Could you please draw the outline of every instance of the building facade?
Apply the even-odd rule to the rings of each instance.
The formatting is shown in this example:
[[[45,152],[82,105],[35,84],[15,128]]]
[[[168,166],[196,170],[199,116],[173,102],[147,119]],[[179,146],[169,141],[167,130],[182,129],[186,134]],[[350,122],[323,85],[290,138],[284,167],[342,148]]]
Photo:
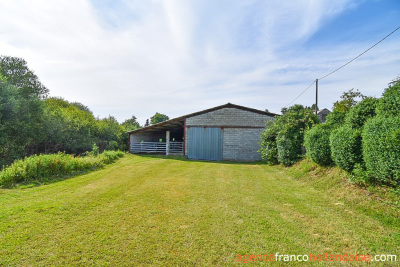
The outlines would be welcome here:
[[[190,159],[203,160],[212,160],[219,161],[223,160],[234,161],[257,161],[262,159],[258,152],[259,148],[260,135],[265,128],[266,122],[273,119],[276,114],[262,111],[228,103],[228,104],[194,113],[130,132],[130,153],[153,153],[180,154],[185,156]]]

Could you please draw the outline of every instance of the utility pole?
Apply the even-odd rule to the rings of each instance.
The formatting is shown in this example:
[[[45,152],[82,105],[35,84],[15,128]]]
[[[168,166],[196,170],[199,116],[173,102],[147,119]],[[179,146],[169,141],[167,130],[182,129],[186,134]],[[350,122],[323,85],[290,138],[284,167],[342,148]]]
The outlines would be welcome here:
[[[316,79],[316,92],[315,107],[315,113],[317,116],[318,108],[318,79]]]

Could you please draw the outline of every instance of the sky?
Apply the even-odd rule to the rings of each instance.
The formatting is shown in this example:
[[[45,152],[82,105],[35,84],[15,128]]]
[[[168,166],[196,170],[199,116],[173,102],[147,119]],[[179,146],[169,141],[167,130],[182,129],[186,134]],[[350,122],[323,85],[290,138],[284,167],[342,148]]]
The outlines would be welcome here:
[[[244,0],[133,0],[72,0],[68,1],[52,0],[0,0],[0,55],[24,58],[45,86],[49,88],[51,96],[61,97],[72,102],[80,102],[89,107],[95,115],[101,118],[112,115],[122,122],[132,116],[136,116],[141,125],[158,111],[173,118],[231,102],[236,104],[277,113],[291,102],[315,80],[329,73],[355,57],[400,26],[400,1],[396,0]],[[358,89],[365,95],[379,97],[390,81],[400,75],[400,29],[367,53],[344,68],[319,82],[319,107],[331,109],[342,93],[353,88]],[[315,99],[315,85],[291,104],[313,105]]]

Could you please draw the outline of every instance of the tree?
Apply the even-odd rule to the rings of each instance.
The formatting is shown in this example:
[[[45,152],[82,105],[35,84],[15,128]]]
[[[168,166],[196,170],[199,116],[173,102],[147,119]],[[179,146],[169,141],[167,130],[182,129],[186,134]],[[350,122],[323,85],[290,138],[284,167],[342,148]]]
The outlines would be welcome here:
[[[24,59],[15,57],[4,56],[0,56],[0,73],[7,79],[7,83],[16,87],[23,98],[28,98],[35,97],[44,98],[48,95],[49,91],[40,81],[38,77],[27,67],[27,63]]]
[[[146,121],[144,127],[146,127],[150,126],[149,119],[146,119]]]
[[[98,130],[96,135],[98,139],[98,144],[100,151],[109,150],[126,149],[126,145],[123,138],[126,134],[125,130],[118,122],[115,117],[110,116],[101,120],[97,123]]]
[[[150,118],[150,121],[152,125],[158,123],[169,120],[169,117],[167,115],[161,114],[157,112],[155,115]]]
[[[260,142],[261,148],[259,151],[261,155],[267,162],[272,164],[278,162],[287,166],[291,165],[300,159],[304,155],[302,150],[304,141],[304,134],[306,130],[310,128],[319,121],[317,116],[313,112],[313,111],[300,105],[295,105],[287,109],[285,108],[283,116],[275,117],[272,123],[268,123],[266,130],[262,133]]]
[[[397,77],[390,82],[389,82],[388,86],[391,87],[396,85],[400,83],[400,75],[397,76]]]
[[[85,105],[81,103],[77,102],[71,102],[73,103],[69,103],[73,106],[74,106],[83,111],[88,112],[92,114],[93,114],[93,113],[88,106]]]
[[[356,99],[362,100],[366,97],[358,90],[354,90],[354,88],[348,91],[343,93],[340,97],[342,100],[338,101],[335,102],[333,106],[333,111],[340,111],[347,112],[349,111],[351,107],[355,106],[359,101]]]
[[[130,117],[132,118],[126,120],[121,124],[124,128],[126,131],[130,131],[135,130],[141,128],[139,123],[137,122],[137,118],[134,116]]]
[[[65,151],[69,153],[81,153],[90,150],[95,142],[98,140],[97,133],[98,133],[97,122],[92,113],[84,111],[67,101],[60,98],[49,98],[44,101],[45,106],[43,119],[44,121],[43,125],[46,133],[46,137],[42,146],[45,153],[54,153],[60,151]]]

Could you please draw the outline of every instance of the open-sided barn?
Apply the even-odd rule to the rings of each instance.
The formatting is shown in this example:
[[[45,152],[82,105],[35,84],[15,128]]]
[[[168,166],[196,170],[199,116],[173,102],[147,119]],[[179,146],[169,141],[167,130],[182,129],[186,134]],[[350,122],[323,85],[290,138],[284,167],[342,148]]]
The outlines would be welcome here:
[[[260,154],[257,152],[259,148],[260,135],[265,128],[265,123],[269,120],[274,119],[275,114],[229,103],[227,104],[190,114],[129,132],[130,153],[152,153],[175,154],[187,156],[190,159],[207,160],[256,161],[261,159]]]

